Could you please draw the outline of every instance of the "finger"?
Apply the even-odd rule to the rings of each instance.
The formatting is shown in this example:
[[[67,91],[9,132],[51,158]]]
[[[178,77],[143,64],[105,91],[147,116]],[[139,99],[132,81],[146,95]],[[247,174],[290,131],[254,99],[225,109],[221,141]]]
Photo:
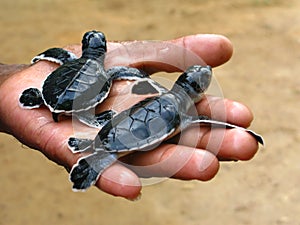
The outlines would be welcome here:
[[[173,40],[172,42],[190,50],[201,57],[209,66],[215,67],[220,65],[226,62],[231,58],[233,51],[233,47],[230,41],[225,37],[221,35],[209,34],[199,34],[187,36]]]
[[[206,115],[212,118],[213,119],[221,121],[225,121],[239,126],[246,127],[250,126],[251,123],[253,119],[253,115],[249,108],[246,106],[238,102],[232,100],[226,99],[219,97],[207,95],[200,102],[196,104],[196,109],[198,114],[201,115]]]
[[[217,156],[218,158],[230,160],[248,160],[252,158],[256,153],[258,149],[258,144],[256,139],[248,133],[244,131],[237,129],[233,129],[213,128],[193,126],[189,128],[170,141],[176,141],[177,144],[183,145],[205,149]]]
[[[95,185],[100,189],[105,192],[114,196],[116,196],[123,197],[128,199],[133,200],[139,197],[141,190],[142,187],[139,178],[134,172],[127,168],[117,163],[116,163],[111,166],[105,170],[98,180]]]
[[[213,178],[217,172],[219,167],[218,161],[214,155],[206,151],[185,146],[180,146],[172,144],[163,144],[154,150],[146,152],[138,152],[125,157],[124,159],[126,163],[130,164],[129,168],[139,175],[141,177],[173,177],[173,178],[189,180],[194,179],[205,181]]]
[[[232,57],[233,49],[231,42],[225,37],[221,35],[209,34],[198,34],[196,35],[191,35],[172,40],[156,42],[148,41],[108,42],[108,53],[106,56],[105,63],[107,68],[117,65],[130,65],[144,70],[150,74],[161,71],[172,72],[184,71],[190,65],[205,63],[213,67],[218,66],[228,61]],[[64,48],[80,56],[81,54],[81,50],[79,45],[69,45]]]
[[[233,49],[229,40],[223,36],[217,35],[192,35],[168,41],[160,42],[143,41],[129,42],[112,42],[108,44],[111,55],[107,55],[106,65],[110,67],[114,66],[114,63],[120,63],[123,65],[131,65],[144,70],[150,74],[158,71],[175,72],[181,71],[192,65],[205,63],[212,66],[217,66],[222,64],[229,60],[232,54]],[[121,55],[126,57],[117,57]]]

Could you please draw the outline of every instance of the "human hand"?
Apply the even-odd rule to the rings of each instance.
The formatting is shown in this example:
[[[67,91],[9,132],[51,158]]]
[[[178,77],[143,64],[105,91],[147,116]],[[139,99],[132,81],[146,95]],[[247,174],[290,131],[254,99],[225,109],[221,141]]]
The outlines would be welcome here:
[[[29,87],[40,87],[46,76],[57,67],[57,65],[42,61],[28,68],[9,77],[0,87],[0,130],[13,135],[19,140],[30,147],[39,150],[51,160],[63,166],[69,170],[76,162],[79,156],[70,152],[67,147],[67,139],[74,134],[72,121],[68,119],[55,124],[49,110],[45,108],[26,110],[20,108],[18,103],[20,92]],[[219,146],[207,145],[211,137],[218,137],[221,129],[208,130],[202,128],[196,146],[189,146],[190,138],[194,128],[190,128],[181,135],[180,150],[181,155],[190,154],[189,161],[172,177],[178,179],[188,179],[209,180],[217,173],[219,166],[219,159],[249,160],[256,153],[258,145],[255,139],[247,133],[234,129],[225,131],[224,138]],[[232,47],[228,40],[220,36],[202,35],[194,35],[170,41],[173,43],[189,49],[202,58],[208,65],[216,66],[225,62],[231,57]],[[137,197],[141,190],[141,186],[138,175],[123,165],[116,163],[105,170],[96,184],[98,188],[112,195],[133,199]],[[196,105],[199,113],[209,115],[211,111],[218,112],[218,108],[225,106],[227,112],[226,121],[244,127],[249,126],[253,118],[249,109],[240,103],[216,97],[209,96]],[[161,145],[153,151],[141,153],[136,153],[125,159],[131,164],[140,166],[158,163],[176,151],[178,145],[170,143]],[[175,68],[152,61],[147,63],[139,63],[135,65],[149,72],[164,71],[172,72]],[[122,82],[114,85],[109,98],[105,102],[109,105],[120,93]],[[172,169],[172,162],[163,170],[157,170],[147,171],[147,176],[162,176]],[[125,43],[108,43],[109,52],[114,49],[130,46],[130,42]],[[80,46],[69,46],[68,49],[80,56]],[[176,61],[176,53],[167,57],[169,62]],[[222,115],[217,114],[214,119],[225,119]],[[105,62],[109,64],[114,62]]]

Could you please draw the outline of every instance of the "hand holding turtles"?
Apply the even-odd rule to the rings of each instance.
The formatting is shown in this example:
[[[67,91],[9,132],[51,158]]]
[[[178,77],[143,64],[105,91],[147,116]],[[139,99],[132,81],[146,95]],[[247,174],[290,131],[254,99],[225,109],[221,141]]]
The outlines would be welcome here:
[[[29,88],[23,91],[20,97],[20,106],[31,109],[40,107],[43,104],[47,106],[52,113],[54,121],[58,122],[58,117],[60,113],[68,114],[72,114],[78,117],[80,121],[93,127],[101,127],[98,117],[106,117],[113,112],[108,111],[103,114],[96,116],[90,111],[103,101],[108,96],[113,80],[118,79],[128,79],[132,80],[146,77],[147,75],[131,68],[126,68],[131,73],[117,73],[118,77],[114,76],[116,71],[124,70],[124,67],[116,67],[106,71],[104,68],[104,60],[107,49],[106,37],[102,32],[94,31],[89,31],[84,34],[82,41],[82,56],[78,58],[72,53],[60,48],[51,48],[40,54],[32,59],[32,64],[41,60],[45,60],[62,65],[49,74],[43,83],[41,92],[38,88]]]
[[[0,90],[0,127],[1,131],[13,135],[24,144],[36,149],[40,151],[44,154],[51,160],[65,167],[69,170],[77,161],[79,156],[69,151],[67,145],[68,138],[73,135],[72,122],[69,120],[64,120],[59,123],[53,121],[51,112],[44,107],[33,110],[24,110],[19,107],[18,102],[20,94],[28,87],[35,87],[40,88],[46,77],[57,68],[57,64],[41,61],[17,73],[10,76],[1,83]],[[179,148],[182,155],[192,153],[192,158],[172,177],[178,179],[189,179],[208,180],[213,178],[217,172],[219,167],[219,163],[218,158],[230,158],[238,160],[247,160],[252,158],[256,152],[258,148],[257,142],[247,133],[235,129],[226,130],[224,139],[216,156],[213,149],[205,150],[207,143],[207,137],[211,135],[216,135],[217,130],[205,132],[200,136],[196,148],[189,146],[190,131],[186,131],[182,145],[170,144],[161,145],[155,150],[141,154],[136,153],[127,159],[132,164],[142,166],[159,162]],[[232,51],[232,47],[229,41],[223,37],[214,35],[193,35],[169,41],[189,49],[194,52],[210,65],[215,66],[220,65],[225,62],[230,58]],[[132,199],[138,196],[141,190],[140,182],[137,175],[127,168],[119,164],[114,164],[105,171],[97,182],[95,186],[108,193],[117,196],[121,196]],[[207,107],[208,101],[214,101],[213,107],[217,111],[219,106],[225,104],[228,114],[226,115],[228,122],[244,127],[248,127],[252,121],[253,117],[249,109],[243,105],[235,102],[214,97],[208,97],[195,106],[201,110],[200,114],[208,114]],[[175,69],[155,62],[149,62],[146,64],[137,65],[149,72],[155,71],[166,71],[171,72]],[[110,50],[117,48],[130,46],[131,42],[121,43],[114,42],[108,44]],[[115,96],[119,94],[117,85],[123,85],[119,83],[113,86],[107,101],[113,101]],[[68,50],[72,50],[77,56],[81,56],[80,46],[69,46]],[[167,171],[149,171],[149,176],[159,176]],[[169,61],[176,61],[176,54],[170,55]],[[176,162],[169,162],[171,167]]]

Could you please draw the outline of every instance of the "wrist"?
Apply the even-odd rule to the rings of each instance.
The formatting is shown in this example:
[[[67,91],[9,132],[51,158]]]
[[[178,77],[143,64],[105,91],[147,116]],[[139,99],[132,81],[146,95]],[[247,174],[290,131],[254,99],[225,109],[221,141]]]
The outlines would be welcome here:
[[[0,85],[11,75],[16,73],[28,67],[30,65],[20,64],[16,64],[8,65],[0,63]]]

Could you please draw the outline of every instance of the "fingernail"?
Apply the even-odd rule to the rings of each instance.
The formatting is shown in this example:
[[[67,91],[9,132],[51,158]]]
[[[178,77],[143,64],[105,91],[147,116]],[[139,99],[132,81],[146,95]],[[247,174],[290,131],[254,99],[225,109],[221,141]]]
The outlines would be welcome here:
[[[119,175],[118,179],[117,180],[119,181],[117,181],[120,185],[131,186],[140,186],[139,180],[136,179],[136,175],[131,171],[122,171]]]

